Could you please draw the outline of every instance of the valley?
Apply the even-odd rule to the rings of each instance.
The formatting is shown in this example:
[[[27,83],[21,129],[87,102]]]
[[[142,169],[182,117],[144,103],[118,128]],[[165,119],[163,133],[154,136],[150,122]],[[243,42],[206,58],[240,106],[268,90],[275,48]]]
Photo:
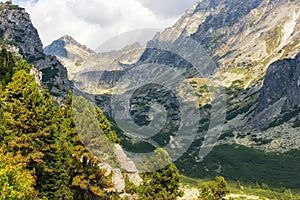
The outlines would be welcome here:
[[[0,32],[2,47],[12,53],[12,58],[19,70],[24,70],[17,63],[23,58],[31,68],[24,77],[32,75],[37,83],[33,88],[43,101],[32,107],[27,106],[26,98],[34,98],[24,93],[20,94],[29,113],[37,107],[45,104],[62,114],[56,117],[63,122],[64,127],[57,122],[49,122],[60,128],[55,129],[53,137],[59,137],[60,129],[71,148],[75,148],[81,156],[80,160],[72,158],[71,151],[56,150],[62,155],[66,153],[81,171],[87,169],[80,164],[91,161],[96,163],[88,152],[97,155],[100,163],[111,171],[109,176],[115,177],[101,189],[90,188],[88,199],[101,195],[108,191],[121,198],[129,195],[131,199],[148,199],[155,194],[152,190],[159,190],[157,195],[166,195],[162,199],[197,199],[206,184],[217,184],[209,182],[217,177],[224,177],[228,183],[229,192],[225,195],[227,199],[299,199],[300,191],[300,57],[300,2],[296,0],[255,0],[251,1],[225,0],[201,0],[185,12],[183,16],[172,26],[157,34],[144,45],[138,43],[128,44],[121,49],[108,52],[98,52],[76,41],[72,36],[64,35],[44,48],[37,32],[25,10],[10,3],[0,3]],[[10,88],[13,83],[19,84],[13,74],[19,74],[8,67],[9,73],[3,75],[0,114],[14,116],[9,103]],[[4,126],[1,144],[9,146],[19,139],[7,140],[14,127],[3,117],[0,128]],[[155,181],[169,172],[172,176],[169,180],[173,187],[168,191],[160,190]],[[79,188],[69,196],[79,192],[82,196],[87,195],[82,187],[86,186],[75,185]],[[93,174],[83,180],[88,181],[96,179],[97,170],[93,167]],[[19,132],[25,135],[32,130],[20,126]],[[111,160],[103,162],[103,148]],[[53,101],[53,106],[48,97],[44,92],[49,92]],[[77,183],[80,175],[69,178]],[[24,118],[15,116],[16,124]],[[120,153],[124,157],[115,162]],[[121,169],[129,166],[133,171]],[[185,196],[181,197],[181,189],[185,192]],[[53,155],[44,150],[45,155]],[[73,187],[67,191],[75,191]],[[155,171],[151,167],[160,169]]]

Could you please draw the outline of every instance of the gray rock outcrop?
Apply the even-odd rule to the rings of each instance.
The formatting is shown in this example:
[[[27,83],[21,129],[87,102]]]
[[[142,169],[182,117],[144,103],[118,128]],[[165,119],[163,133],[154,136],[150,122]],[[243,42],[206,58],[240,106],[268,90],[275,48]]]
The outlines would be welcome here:
[[[139,186],[142,182],[143,181],[139,175],[138,171],[134,163],[126,154],[122,148],[119,144],[116,144],[115,147],[115,153],[117,158],[121,165],[121,167],[127,175],[129,179],[129,181],[133,183],[134,185]]]
[[[113,169],[112,172],[112,178],[113,186],[116,192],[120,193],[124,193],[125,191],[125,181],[123,177],[122,173],[120,169]]]
[[[125,177],[127,177],[131,183],[132,183],[137,186],[141,185],[142,181],[143,181],[141,177],[140,177],[137,169],[133,161],[129,158],[128,158],[126,154],[122,148],[119,144],[115,144],[115,151],[116,157],[121,166],[120,168],[115,168],[111,167],[108,163],[101,163],[97,166],[100,168],[106,170],[105,176],[113,175],[112,176],[113,189],[117,192],[121,194],[126,192],[125,185]]]
[[[26,60],[30,63],[34,65],[38,70],[42,71],[42,84],[47,85],[51,94],[57,102],[61,103],[66,97],[68,92],[72,87],[72,83],[68,80],[67,71],[65,67],[53,56],[46,56],[43,52],[43,46],[37,31],[31,22],[29,14],[24,9],[12,4],[8,3],[0,3],[0,38],[9,42],[18,49],[20,55]]]
[[[261,89],[259,101],[257,107],[257,112],[260,112],[274,104],[281,99],[285,99],[282,109],[285,110],[292,109],[296,106],[300,106],[300,54],[298,54],[295,59],[287,59],[276,62],[270,65],[267,72],[262,89]]]

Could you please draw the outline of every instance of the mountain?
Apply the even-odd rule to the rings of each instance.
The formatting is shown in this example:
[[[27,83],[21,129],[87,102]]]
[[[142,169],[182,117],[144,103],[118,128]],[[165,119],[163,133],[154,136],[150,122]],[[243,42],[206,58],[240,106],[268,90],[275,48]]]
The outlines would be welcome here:
[[[228,88],[234,83],[240,82],[239,86],[243,90],[249,90],[248,94],[240,95],[238,101],[242,101],[247,102],[247,98],[255,89],[258,93],[261,87],[265,88],[270,79],[265,80],[264,86],[263,83],[266,73],[270,73],[271,70],[267,71],[271,63],[287,58],[294,58],[300,51],[299,40],[300,32],[299,1],[265,0],[259,0],[240,3],[239,1],[233,0],[213,1],[201,1],[195,4],[191,9],[187,10],[183,17],[172,27],[156,35],[152,40],[148,42],[148,48],[141,57],[139,63],[169,63],[172,53],[167,53],[160,50],[153,50],[152,46],[158,46],[167,42],[175,44],[180,42],[181,38],[185,37],[189,37],[201,45],[214,60],[218,66],[216,70],[210,74],[210,78],[222,85]],[[265,108],[272,105],[258,105],[255,114],[258,115]],[[260,102],[266,101],[266,96],[260,95]],[[184,67],[186,63],[182,62],[180,67]],[[295,104],[287,107],[292,108]],[[281,82],[284,80],[275,80]]]
[[[88,72],[104,73],[107,75],[104,75],[107,85],[101,90],[96,93],[103,93],[100,91],[106,91],[105,88],[110,87],[115,82],[113,77],[108,78],[109,74],[114,74],[110,76],[118,76],[119,72],[124,70],[124,65],[128,65],[136,62],[144,51],[145,47],[142,47],[140,44],[136,43],[126,46],[120,50],[108,52],[101,53],[97,53],[83,45],[79,43],[70,36],[66,35],[56,40],[44,49],[45,54],[49,55],[56,56],[61,63],[68,69],[68,74],[70,79],[76,81],[80,78],[76,76],[81,76]]]
[[[72,60],[79,62],[85,62],[85,59],[95,53],[90,49],[78,43],[71,36],[65,36],[56,41],[43,52],[43,46],[38,34],[31,21],[28,13],[24,9],[12,4],[11,2],[0,3],[0,43],[17,56],[24,59],[32,65],[30,73],[35,75],[41,91],[37,90],[39,96],[24,92],[36,101],[36,102],[26,107],[19,108],[27,111],[32,114],[28,117],[36,116],[34,112],[42,113],[36,108],[39,106],[43,107],[43,112],[49,111],[52,107],[48,108],[47,105],[52,105],[51,101],[36,99],[46,96],[46,93],[41,94],[43,86],[47,86],[52,97],[59,105],[53,104],[56,107],[62,111],[57,110],[59,115],[64,115],[65,110],[71,108],[75,110],[75,106],[71,105],[65,106],[64,104],[66,99],[69,95],[70,91],[74,92],[73,83],[68,78],[67,70],[55,56],[44,54],[47,53],[59,54],[59,58],[65,58],[65,61]],[[104,188],[111,191],[111,196],[113,191],[127,196],[125,192],[125,176],[127,181],[136,186],[140,185],[143,180],[140,176],[133,162],[126,155],[120,145],[113,142],[111,147],[113,151],[113,157],[117,159],[118,167],[102,161],[97,161],[97,165],[88,157],[88,166],[84,164],[86,168],[90,167],[94,169],[96,167],[105,170],[106,179],[111,181],[110,185],[114,188]],[[57,117],[49,115],[40,117],[39,119],[31,119],[23,114],[25,121],[31,120],[38,120],[33,126],[37,126],[38,123],[44,123],[47,117],[53,117],[53,121],[47,120],[47,124],[57,131],[60,136],[66,132],[63,128],[56,126],[55,122],[62,123],[57,121]],[[73,131],[72,136],[77,138],[75,143],[82,144],[79,134],[79,129],[74,128],[76,121],[71,114],[70,122],[74,125],[67,127],[68,131]],[[106,130],[111,131],[109,123],[100,110],[99,117],[101,117],[101,122],[97,121],[97,126],[103,126]],[[84,163],[85,155],[89,154],[88,147],[82,146],[84,154],[80,156],[79,161]],[[30,135],[35,135],[31,137],[37,137],[35,131],[42,131],[40,126],[31,130]],[[43,134],[43,139],[52,136],[52,129],[46,129],[47,134]],[[30,104],[33,102],[23,98],[23,94],[15,97],[20,98]],[[68,143],[69,138],[65,137],[62,142]],[[49,146],[49,141],[42,141],[40,137],[39,143],[45,142]],[[75,94],[73,99],[68,99],[69,102],[75,101]],[[59,137],[51,139],[61,141]],[[68,183],[68,186],[73,187],[72,183]],[[39,159],[43,162],[42,155]],[[75,153],[71,157],[76,158]],[[3,107],[1,105],[1,116]],[[22,85],[22,87],[27,88],[27,86]],[[23,105],[19,102],[18,106]],[[30,84],[35,86],[34,82]],[[13,113],[18,115],[22,113]],[[17,121],[21,121],[18,117]],[[94,190],[98,190],[95,186]],[[94,110],[94,105],[91,109]],[[90,180],[94,179],[89,177]],[[103,177],[97,177],[103,179]],[[60,184],[58,180],[57,184]]]
[[[257,107],[257,112],[261,111],[268,107],[268,105],[272,105],[281,100],[283,100],[283,110],[287,110],[299,106],[300,100],[299,91],[300,93],[300,53],[293,59],[287,59],[281,60],[271,64],[267,71],[263,86],[260,93],[260,98]]]
[[[71,49],[61,50],[63,45],[57,45],[50,53],[63,60],[66,55],[71,62],[65,64],[75,82],[80,82],[87,93],[98,94],[95,98],[96,103],[111,117],[112,110],[116,113],[123,110],[116,110],[111,106],[112,96],[122,98],[127,95],[111,94],[119,89],[135,89],[135,85],[119,82],[122,77],[128,78],[128,72],[140,72],[140,76],[134,77],[139,81],[136,85],[142,84],[147,78],[164,76],[163,85],[159,86],[149,84],[138,89],[132,95],[129,100],[130,116],[136,124],[142,127],[150,124],[154,118],[150,107],[156,103],[161,104],[167,113],[167,125],[154,136],[150,138],[156,142],[142,141],[138,140],[128,133],[132,129],[124,130],[117,129],[123,145],[127,150],[146,152],[153,150],[153,146],[158,145],[162,147],[172,142],[176,132],[181,126],[181,117],[193,118],[192,111],[185,116],[180,116],[180,103],[175,96],[164,87],[170,81],[182,78],[188,81],[194,90],[199,102],[201,119],[199,122],[197,135],[188,149],[175,163],[183,174],[195,177],[210,178],[220,174],[232,180],[265,183],[274,187],[290,187],[295,188],[299,186],[299,155],[300,133],[299,110],[300,105],[299,84],[300,22],[299,1],[285,0],[255,0],[251,1],[225,0],[201,0],[186,12],[175,25],[158,34],[144,47],[129,47],[122,50],[98,54],[93,54],[79,65],[79,70],[74,70],[74,63],[83,55],[77,55],[72,58],[67,56],[74,54]],[[210,129],[222,129],[215,147],[204,159],[199,154],[201,145],[206,139]],[[180,87],[171,92],[175,91],[187,102],[193,100],[186,88]],[[155,65],[161,65],[176,69],[183,75],[173,76],[168,70],[162,71],[156,70]],[[107,89],[94,92],[90,85],[84,85],[84,81],[88,82],[92,79],[96,81],[91,86]],[[216,111],[214,107],[222,106],[222,101],[216,104],[216,101],[227,99],[224,116],[224,110]],[[223,124],[212,123],[213,116],[225,117]],[[223,89],[225,94],[214,96],[213,92]],[[153,106],[153,112],[161,113],[158,106]],[[147,66],[143,71],[138,71],[140,66]],[[183,144],[179,141],[175,141],[179,145]],[[289,172],[284,171],[288,167]]]
[[[44,53],[48,55],[54,55],[62,57],[67,58],[73,59],[78,57],[82,57],[82,58],[87,55],[95,53],[94,51],[79,43],[73,38],[71,36],[67,35],[64,36],[56,40],[51,44],[44,49]]]
[[[189,37],[201,45],[217,64],[215,71],[210,76],[202,77],[211,80],[225,87],[227,99],[226,108],[226,123],[222,126],[223,131],[219,138],[217,145],[202,163],[199,159],[199,146],[202,142],[210,124],[210,112],[201,121],[198,136],[189,149],[177,162],[177,166],[182,169],[182,173],[199,177],[212,176],[220,173],[233,179],[250,180],[253,173],[257,174],[256,179],[278,187],[284,184],[269,179],[277,180],[270,171],[275,170],[289,185],[288,179],[295,179],[276,167],[286,156],[295,161],[299,146],[299,108],[300,104],[299,97],[299,81],[298,65],[300,19],[299,14],[300,1],[267,0],[249,1],[224,0],[220,1],[203,1],[197,3],[172,27],[157,35],[148,43],[148,47],[139,61],[140,64],[153,63],[161,64],[168,63],[174,54],[158,48],[153,50],[153,47],[160,47],[167,43],[177,46],[186,44],[182,38]],[[198,78],[189,80],[200,94],[198,98],[202,99],[209,91],[203,91],[203,81]],[[174,60],[172,65],[182,68],[187,67],[191,64]],[[289,165],[292,169],[292,174],[296,175],[297,166]],[[272,160],[274,152],[279,153],[276,161]],[[251,166],[252,173],[248,172],[245,165]],[[263,167],[267,167],[265,172],[260,171]],[[265,176],[264,181],[258,176]],[[235,173],[237,169],[243,172]],[[220,163],[219,167],[214,163]],[[206,107],[212,106],[208,103]],[[201,109],[206,109],[203,105]],[[261,175],[265,173],[269,175]]]
[[[213,1],[201,1],[195,4],[191,9],[187,10],[184,16],[172,27],[157,35],[152,42],[167,41],[174,41],[183,35],[189,36],[202,45],[218,64],[220,73],[219,76],[222,76],[224,83],[228,86],[233,81],[232,77],[241,78],[244,82],[246,88],[256,79],[262,76],[266,70],[269,64],[279,59],[293,57],[298,53],[299,49],[298,41],[299,35],[299,13],[298,9],[299,5],[298,1],[258,0],[240,3],[240,1],[234,0]],[[240,71],[237,73],[233,72]]]
[[[79,69],[82,62],[91,56],[96,53],[94,51],[79,43],[74,39],[70,36],[66,35],[56,40],[44,49],[44,54],[49,55],[56,56],[61,63],[68,69],[68,75],[71,80],[74,75]]]
[[[0,3],[0,35],[1,41],[9,41],[9,45],[11,45],[15,52],[20,55],[30,63],[34,65],[38,70],[42,72],[42,84],[47,85],[49,90],[53,97],[57,102],[61,102],[67,97],[67,93],[72,87],[72,83],[68,80],[67,71],[65,67],[53,56],[48,56],[43,53],[43,46],[37,31],[32,24],[29,14],[24,9],[12,4],[4,3]]]

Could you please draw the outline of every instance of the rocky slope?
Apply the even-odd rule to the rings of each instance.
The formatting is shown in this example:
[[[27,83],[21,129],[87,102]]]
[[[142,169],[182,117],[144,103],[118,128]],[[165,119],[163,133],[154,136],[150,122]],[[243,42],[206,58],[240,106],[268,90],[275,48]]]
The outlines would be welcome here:
[[[291,66],[298,61],[288,60],[277,62],[275,61],[286,58],[294,58],[300,50],[300,32],[299,1],[267,0],[258,0],[242,3],[236,0],[209,1],[204,0],[198,2],[184,14],[182,18],[173,26],[158,34],[148,43],[147,50],[135,43],[121,50],[98,54],[77,42],[69,36],[65,36],[55,41],[43,50],[48,54],[55,55],[68,69],[69,76],[87,93],[100,94],[110,94],[117,81],[131,68],[143,64],[166,64],[186,70],[185,78],[191,78],[189,80],[198,95],[200,105],[209,104],[213,98],[208,90],[203,88],[207,79],[226,88],[228,98],[225,131],[236,131],[238,135],[255,129],[262,135],[269,135],[268,128],[270,124],[284,112],[293,112],[300,102],[297,93],[298,75],[292,72],[296,70]],[[212,56],[218,67],[208,70],[206,79],[192,78],[195,72],[191,64],[176,54],[176,47],[182,47],[187,45],[186,37],[190,38],[205,49],[208,55]],[[253,138],[249,136],[238,140],[234,139],[239,145],[254,146]],[[139,109],[134,116],[149,120],[145,109]],[[194,52],[187,49],[181,48],[187,58],[193,57]],[[276,149],[277,147],[267,144],[262,148],[258,142],[256,147],[266,149]],[[109,107],[100,102],[107,115],[111,112]],[[84,85],[91,80],[95,80],[93,84]],[[98,97],[107,103],[107,97]],[[278,65],[283,66],[275,75]],[[289,132],[298,132],[290,127]],[[167,51],[173,46],[173,52]],[[295,148],[291,145],[284,145],[290,148]],[[132,104],[131,108],[139,107]],[[181,91],[184,95],[187,91]],[[187,47],[191,49],[196,47]]]
[[[228,86],[236,79],[232,78],[241,79],[245,81],[245,87],[249,86],[252,82],[262,76],[270,63],[285,57],[293,57],[298,53],[299,49],[298,41],[299,39],[299,1],[258,0],[243,2],[236,0],[231,0],[213,1],[203,0],[195,4],[191,9],[187,10],[184,16],[172,27],[157,35],[152,42],[167,41],[175,41],[182,35],[189,36],[193,39],[201,44],[214,59],[219,66],[219,73],[215,76],[224,84]]]
[[[247,124],[254,124],[259,121],[267,122],[261,127],[270,125],[270,116],[275,117],[284,109],[291,109],[295,106],[299,105],[299,95],[297,95],[297,81],[291,82],[289,81],[298,79],[298,75],[291,72],[293,67],[280,67],[282,71],[278,71],[277,78],[274,78],[276,69],[284,63],[291,63],[287,66],[294,65],[296,61],[286,61],[275,62],[285,58],[294,58],[300,51],[299,39],[300,39],[300,1],[266,0],[246,1],[242,3],[236,0],[232,0],[212,1],[204,0],[197,3],[185,13],[181,19],[173,26],[158,34],[148,44],[147,49],[141,57],[138,63],[168,63],[172,62],[175,66],[183,68],[190,65],[184,61],[178,62],[170,59],[175,52],[167,52],[162,49],[152,49],[166,43],[176,44],[181,42],[183,38],[188,37],[200,44],[214,60],[218,67],[208,78],[213,81],[227,88],[228,98],[227,124],[224,129],[239,129]],[[290,97],[295,96],[290,99],[286,99],[284,104],[280,107],[272,105],[285,97],[287,92]],[[196,79],[190,80],[194,82],[202,83],[194,86],[197,92],[202,89],[203,82]],[[187,51],[187,54],[193,54],[193,51]],[[261,113],[268,108],[268,112]],[[202,93],[201,98],[206,94]],[[243,112],[245,116],[242,117]]]
[[[80,71],[80,67],[84,61],[95,53],[94,51],[79,43],[74,39],[70,36],[66,35],[56,40],[51,44],[44,49],[44,54],[49,55],[56,56],[61,63],[68,68],[68,75],[71,80],[75,74],[79,69]]]
[[[279,187],[298,176],[297,167],[289,165],[293,173],[288,174],[276,168],[281,161],[287,158],[293,158],[300,146],[300,109],[299,80],[300,24],[300,2],[288,0],[256,0],[252,1],[226,0],[201,0],[185,13],[183,17],[173,26],[158,34],[149,42],[145,50],[131,53],[132,48],[101,54],[94,54],[85,61],[74,74],[79,72],[80,76],[73,76],[74,81],[83,83],[91,79],[96,80],[92,87],[100,85],[110,89],[105,91],[109,96],[95,96],[97,104],[105,110],[107,115],[111,113],[110,101],[110,90],[126,71],[145,64],[160,64],[178,69],[188,81],[194,89],[199,101],[201,116],[198,129],[198,134],[188,150],[176,163],[183,174],[205,177],[221,174],[236,180],[249,180],[255,175],[258,181],[266,181]],[[153,118],[150,108],[153,103],[161,103],[167,111],[167,126],[156,135],[151,138],[162,146],[171,141],[172,133],[180,127],[179,104],[175,97],[166,92],[164,88],[149,88],[145,87],[135,92],[129,102],[130,116],[139,126],[148,125]],[[213,114],[212,103],[219,96],[213,96],[209,90],[218,90],[223,87],[225,89],[227,101],[225,123],[210,127],[212,114],[223,116],[223,112]],[[223,130],[218,140],[217,147],[204,162],[199,156],[200,145],[203,141],[209,129],[220,128],[220,125]],[[140,149],[145,152],[152,150],[145,143],[131,142],[127,134],[119,130],[119,134],[124,136],[123,143],[127,148]],[[193,65],[200,59],[209,60],[209,56],[215,61],[216,67],[209,68],[210,61],[196,71]],[[178,93],[187,100],[191,99],[186,88],[177,88]],[[264,180],[270,174],[276,174],[283,178],[281,182],[274,182],[275,177]],[[90,85],[83,85],[88,93],[99,94],[99,91],[92,91]],[[143,78],[155,75],[155,69],[147,69],[147,73]],[[70,50],[55,52],[61,57],[67,55]],[[72,60],[73,65],[66,64],[72,73],[75,60]],[[196,50],[202,50],[200,56],[194,54]],[[154,112],[159,112],[157,107],[153,106]],[[201,74],[201,78],[193,76]],[[169,81],[173,79],[166,75]],[[165,75],[166,71],[158,75]],[[100,78],[105,81],[99,83]],[[208,82],[212,85],[208,88]]]
[[[95,74],[102,74],[103,79],[102,82],[101,87],[95,90],[95,88],[86,90],[89,92],[98,93],[109,92],[109,90],[123,73],[124,65],[129,65],[135,63],[139,58],[143,52],[145,48],[137,43],[127,46],[120,50],[116,51],[107,52],[101,53],[96,53],[92,50],[74,40],[71,36],[63,36],[52,43],[43,50],[47,55],[51,55],[56,56],[59,60],[68,70],[68,74],[70,79],[76,82],[85,77]]]
[[[32,24],[29,14],[23,9],[9,3],[0,3],[0,34],[1,40],[7,41],[16,48],[15,50],[25,59],[30,63],[34,65],[38,70],[42,71],[42,83],[48,86],[49,90],[53,97],[57,102],[62,102],[65,97],[67,96],[67,92],[71,89],[72,83],[68,80],[67,71],[65,67],[53,56],[48,56],[43,53],[43,46],[37,31]]]

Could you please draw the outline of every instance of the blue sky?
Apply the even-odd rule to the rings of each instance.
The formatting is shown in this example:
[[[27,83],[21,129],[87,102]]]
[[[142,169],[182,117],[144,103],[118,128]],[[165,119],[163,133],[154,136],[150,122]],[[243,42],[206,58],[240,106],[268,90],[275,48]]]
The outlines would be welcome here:
[[[92,48],[98,47],[99,45],[113,36],[121,33],[138,29],[148,28],[161,29],[171,26],[184,14],[185,10],[191,7],[197,0],[13,0],[13,3],[18,4],[22,7],[25,7],[27,11],[30,15],[34,25],[37,29],[44,45],[45,46],[49,44],[54,40],[66,34],[70,35],[80,42]]]

